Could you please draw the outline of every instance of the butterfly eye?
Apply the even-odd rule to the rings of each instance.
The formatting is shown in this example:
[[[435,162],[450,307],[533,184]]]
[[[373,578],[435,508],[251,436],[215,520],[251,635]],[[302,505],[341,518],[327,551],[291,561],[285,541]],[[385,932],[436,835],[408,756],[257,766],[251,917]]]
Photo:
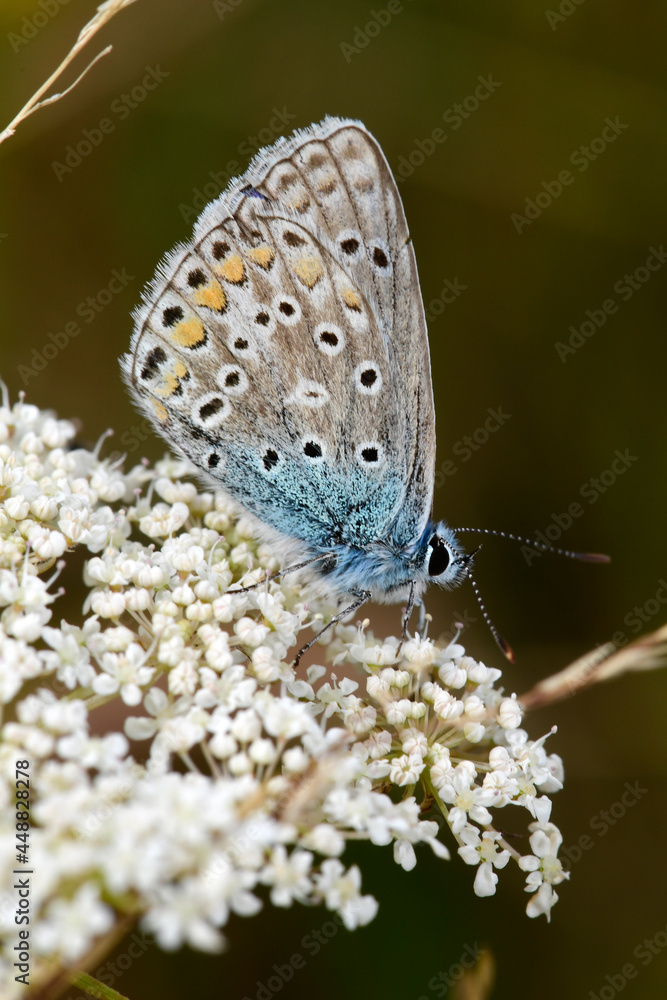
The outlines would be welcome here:
[[[431,552],[428,565],[428,572],[429,576],[434,577],[440,576],[448,567],[451,559],[449,549],[438,534],[434,534],[431,538],[429,546]]]

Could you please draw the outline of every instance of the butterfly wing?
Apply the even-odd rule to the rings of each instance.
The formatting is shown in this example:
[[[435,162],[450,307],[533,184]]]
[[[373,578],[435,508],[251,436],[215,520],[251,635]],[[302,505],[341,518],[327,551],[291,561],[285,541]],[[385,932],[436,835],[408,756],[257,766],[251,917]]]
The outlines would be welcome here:
[[[134,394],[162,434],[263,523],[318,550],[339,542],[362,548],[380,540],[402,549],[419,538],[430,511],[434,461],[434,419],[426,330],[413,252],[397,187],[380,148],[361,123],[330,118],[260,152],[250,166],[199,218],[192,243],[178,247],[165,259],[138,312],[130,354],[124,360],[124,372]]]

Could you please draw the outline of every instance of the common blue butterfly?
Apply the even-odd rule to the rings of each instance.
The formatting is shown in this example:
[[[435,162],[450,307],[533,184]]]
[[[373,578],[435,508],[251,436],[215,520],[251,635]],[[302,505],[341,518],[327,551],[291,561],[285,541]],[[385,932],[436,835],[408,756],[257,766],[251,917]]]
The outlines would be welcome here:
[[[135,334],[121,365],[133,395],[162,435],[256,519],[265,537],[280,541],[289,570],[309,565],[336,595],[355,598],[333,621],[357,609],[369,598],[382,602],[409,601],[403,628],[429,582],[452,589],[469,575],[472,555],[465,554],[454,532],[443,522],[431,521],[435,458],[435,419],[426,324],[414,253],[398,189],[379,144],[359,121],[329,117],[260,151],[247,169],[199,216],[192,239],[166,255],[135,316]]]

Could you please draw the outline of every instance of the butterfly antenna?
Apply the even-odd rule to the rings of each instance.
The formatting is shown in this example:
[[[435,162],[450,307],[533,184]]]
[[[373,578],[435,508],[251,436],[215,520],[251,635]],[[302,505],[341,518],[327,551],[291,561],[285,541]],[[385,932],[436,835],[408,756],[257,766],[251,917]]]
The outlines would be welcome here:
[[[456,528],[452,529],[456,534],[465,533],[478,533],[507,538],[529,546],[533,549],[543,552],[549,552],[580,561],[595,563],[610,563],[610,557],[604,554],[575,552],[547,544],[540,541],[531,540],[522,536],[500,530],[469,528]]]
[[[467,575],[471,583],[479,606],[485,621],[496,643],[504,655],[510,662],[514,663],[515,661],[513,650],[507,642],[500,634],[493,623],[486,609],[476,582],[469,571]]]

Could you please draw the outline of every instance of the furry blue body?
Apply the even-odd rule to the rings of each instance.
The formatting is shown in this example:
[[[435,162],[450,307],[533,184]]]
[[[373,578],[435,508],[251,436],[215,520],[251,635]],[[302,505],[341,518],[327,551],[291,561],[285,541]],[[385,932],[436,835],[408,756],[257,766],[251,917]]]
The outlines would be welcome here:
[[[362,549],[341,543],[328,550],[333,553],[331,567],[327,563],[318,574],[338,592],[355,593],[370,591],[373,599],[381,603],[390,603],[406,600],[412,587],[418,599],[427,585],[433,580],[428,571],[431,540],[435,533],[448,544],[454,554],[451,576],[437,581],[448,588],[458,585],[466,574],[462,564],[460,569],[456,566],[455,559],[463,554],[455,535],[443,522],[435,524],[429,520],[421,536],[414,545],[404,548],[397,548],[386,542],[375,542]]]

